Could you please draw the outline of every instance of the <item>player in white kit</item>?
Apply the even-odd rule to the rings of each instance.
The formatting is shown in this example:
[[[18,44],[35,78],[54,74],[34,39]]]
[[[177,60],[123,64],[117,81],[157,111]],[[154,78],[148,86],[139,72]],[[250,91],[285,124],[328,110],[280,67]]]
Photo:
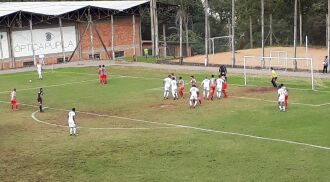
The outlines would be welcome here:
[[[192,74],[190,82],[191,86],[196,85],[197,85],[197,82],[193,75]]]
[[[77,129],[76,128],[75,112],[75,108],[71,108],[73,109],[68,113],[68,123],[70,131],[70,136],[75,135],[75,136],[77,135],[76,132]]]
[[[37,68],[38,75],[38,79],[40,80],[44,79],[42,77],[42,66],[40,62],[38,62],[36,66]]]
[[[190,107],[191,107],[195,108],[198,102],[199,92],[198,87],[197,89],[196,85],[193,85],[190,89],[190,96],[189,103]]]
[[[278,90],[278,103],[280,111],[281,112],[285,112],[286,110],[285,105],[285,101],[286,91],[283,87],[283,84],[281,84]]]
[[[210,88],[210,81],[206,76],[205,79],[202,81],[201,86],[203,89],[203,97],[207,99],[209,98]]]
[[[172,77],[171,84],[171,91],[173,98],[173,100],[177,100],[178,98],[178,85],[177,81],[175,77]]]
[[[172,79],[170,78],[172,78],[171,75],[167,75],[169,76],[163,80],[164,90],[164,99],[168,99],[169,91],[170,91],[171,83]]]
[[[221,75],[219,75],[219,77],[216,81],[216,94],[218,99],[222,98],[221,97],[222,90],[224,81]]]

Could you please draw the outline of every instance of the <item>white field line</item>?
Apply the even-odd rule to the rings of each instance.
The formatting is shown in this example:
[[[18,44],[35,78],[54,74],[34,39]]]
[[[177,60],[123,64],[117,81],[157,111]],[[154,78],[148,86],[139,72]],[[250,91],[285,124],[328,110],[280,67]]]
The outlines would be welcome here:
[[[330,93],[330,91],[322,90],[316,90],[306,89],[290,87],[289,89],[291,90],[304,91],[310,91],[317,92]],[[263,87],[267,87],[267,86],[251,85],[235,84],[228,84],[231,85],[239,87],[256,87],[258,88]]]
[[[132,128],[115,128],[111,127],[103,128],[87,127],[76,127],[78,128],[94,130],[144,130],[161,129],[172,129],[177,127],[156,127],[148,128],[142,127],[136,128],[138,127]],[[39,123],[45,124],[51,126],[64,128],[68,128],[68,126],[56,124],[46,122],[39,119],[35,116],[39,111],[37,110],[31,114],[32,119]]]
[[[323,146],[305,143],[281,139],[271,138],[258,136],[245,134],[233,132],[224,131],[211,129],[208,129],[196,127],[185,125],[174,124],[168,123],[157,122],[144,120],[131,118],[116,116],[115,116],[100,114],[86,112],[82,112],[76,111],[79,113],[87,114],[95,116],[105,117],[114,118],[124,119],[132,121],[137,121],[146,123],[157,124],[162,124],[167,126],[180,128],[184,128],[202,131],[212,133],[218,133],[237,136],[250,138],[259,140],[272,141],[290,144],[297,145],[326,150],[330,150],[330,147]],[[62,111],[66,111],[68,112],[70,110],[52,108],[48,108],[50,109]],[[8,103],[9,102],[0,101],[0,102],[4,103]],[[26,103],[26,106],[30,106],[32,105],[28,105]],[[32,106],[33,107],[39,107],[37,106]],[[53,125],[55,124],[50,124]]]
[[[243,99],[247,100],[251,100],[262,101],[272,103],[276,103],[278,102],[274,100],[258,99],[260,98],[247,97],[233,96],[229,96],[232,98]],[[314,107],[320,107],[326,105],[330,105],[330,103],[321,104],[317,105],[318,104],[312,104],[300,103],[290,102],[290,104],[297,105],[307,106]]]
[[[113,76],[123,78],[131,78],[142,79],[159,80],[163,80],[160,78],[146,77],[142,77],[122,75],[114,75],[110,74],[109,76]],[[58,73],[71,74],[86,75],[97,76],[97,74],[83,73],[72,72],[64,71],[53,71],[54,73]],[[241,87],[262,87],[264,86],[252,85],[234,84],[229,84],[231,85]],[[304,91],[312,91],[311,89],[292,88],[290,88],[291,90]],[[330,93],[330,91],[314,90],[314,91],[319,92]],[[53,73],[50,71],[46,72],[44,73]],[[155,88],[153,89],[149,89],[152,90],[158,90]],[[29,74],[28,72],[27,74]],[[31,72],[30,74],[32,74]],[[9,78],[9,75],[8,76]]]
[[[10,73],[0,74],[0,78],[9,77],[22,76],[31,75],[35,75],[35,78],[38,78],[37,68],[34,70],[32,70],[28,72],[18,72],[17,74],[13,73]],[[42,74],[47,74],[54,73],[50,70],[44,71],[43,69]]]
[[[109,74],[110,78],[112,76],[116,77],[125,78],[130,78],[143,79],[158,80],[162,80],[161,78],[147,77],[130,76],[126,75],[121,75]],[[87,75],[92,75],[97,76],[97,74],[82,73],[72,72],[68,72],[56,71],[56,73],[61,73],[72,74]]]
[[[94,81],[98,80],[99,79],[95,79],[91,80],[88,80],[76,82],[72,82],[68,83],[51,85],[47,86],[43,86],[43,88],[48,88],[62,86],[74,84],[79,84]],[[297,105],[301,105],[315,107],[325,106],[330,105],[330,103],[316,104],[297,103],[291,103],[289,104]],[[255,100],[262,101],[266,102],[277,103],[277,101],[273,101],[269,100],[255,98],[243,97],[232,96],[230,97],[241,99]],[[120,78],[130,78],[149,79],[153,79],[162,80],[157,78],[138,77],[131,76],[117,75],[111,75],[109,76],[114,76]],[[88,75],[92,75],[96,76],[97,74],[78,73],[74,72],[55,72],[58,73],[79,74]],[[232,85],[242,87],[248,87],[246,86],[253,87],[259,87],[255,85],[248,85],[230,84]],[[19,91],[35,90],[41,88],[39,87],[33,87],[35,88],[20,89]],[[160,90],[164,88],[162,87],[155,87],[157,88],[146,89],[149,90]],[[0,94],[9,93],[12,91],[2,91],[4,92],[0,92]],[[296,89],[299,90],[309,91],[311,90],[305,89]],[[185,85],[188,85],[190,83],[185,83]],[[294,91],[294,87],[289,89],[293,89]]]
[[[80,84],[94,81],[98,81],[98,79],[91,79],[93,80],[88,80],[73,82],[66,83],[60,84],[49,85],[37,87],[29,88],[22,89],[18,89],[18,91],[23,91],[34,90],[38,89],[42,87],[43,88],[47,88],[56,87],[75,84]],[[3,94],[12,92],[12,90],[8,91],[4,91],[0,92],[0,94]],[[116,77],[119,78],[125,78],[123,77]]]
[[[90,82],[98,80],[99,79],[91,79],[93,80],[88,80],[73,82],[65,83],[61,84],[57,84],[45,86],[36,87],[23,89],[18,89],[18,91],[22,91],[35,90],[41,88],[39,87],[46,88],[57,87],[62,86],[76,84],[80,84],[88,82]],[[12,91],[3,91],[1,92],[0,93],[0,94],[9,93]]]

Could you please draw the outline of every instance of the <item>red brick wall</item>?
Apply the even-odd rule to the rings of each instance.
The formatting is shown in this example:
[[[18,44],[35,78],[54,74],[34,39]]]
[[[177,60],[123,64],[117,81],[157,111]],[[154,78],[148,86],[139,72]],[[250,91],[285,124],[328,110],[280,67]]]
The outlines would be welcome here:
[[[124,17],[114,17],[114,47],[115,51],[124,51],[126,56],[133,56],[133,21],[132,16],[126,16]],[[112,29],[111,28],[111,20],[102,20],[104,21],[94,22],[94,25],[98,31],[102,40],[106,47],[110,55],[112,55],[111,50],[112,43],[111,42]],[[90,53],[91,55],[90,29],[89,28],[83,36],[83,32],[86,30],[87,23],[82,23],[84,24],[79,24],[80,35],[81,39],[81,43],[82,55],[84,59],[88,59]],[[103,47],[97,32],[93,28],[93,37],[94,43],[93,41],[94,50],[95,54],[101,54],[101,59],[108,59],[107,55]],[[140,23],[140,17],[135,18],[136,23],[135,27],[136,31],[135,39],[136,43],[136,55],[140,55],[141,51],[140,50],[140,27],[139,29]]]
[[[114,16],[114,30],[115,34],[114,39],[114,43],[115,51],[124,51],[125,56],[133,56],[133,20],[132,16]],[[88,23],[80,23],[76,24],[78,32],[77,33],[80,37],[77,36],[77,44],[81,38],[81,44],[80,44],[82,60],[89,60],[89,54],[91,54],[90,32],[89,28],[86,32],[84,36],[83,34]],[[95,21],[94,25],[98,31],[102,40],[111,56],[111,20]],[[97,32],[93,28],[93,34],[94,54],[101,54],[101,59],[109,59],[103,47]],[[141,55],[140,44],[140,17],[136,16],[135,19],[135,27],[136,31],[135,35],[136,47],[136,56]],[[45,64],[57,64],[57,58],[62,58],[62,52],[57,54],[45,55]],[[15,67],[19,68],[23,67],[23,62],[33,61],[32,55],[31,57],[15,58]],[[12,68],[12,64],[10,60],[6,59],[4,63],[4,69]],[[79,61],[79,46],[71,61]],[[72,53],[71,51],[70,53],[66,53],[66,57],[70,57]],[[36,59],[38,62],[38,57]]]

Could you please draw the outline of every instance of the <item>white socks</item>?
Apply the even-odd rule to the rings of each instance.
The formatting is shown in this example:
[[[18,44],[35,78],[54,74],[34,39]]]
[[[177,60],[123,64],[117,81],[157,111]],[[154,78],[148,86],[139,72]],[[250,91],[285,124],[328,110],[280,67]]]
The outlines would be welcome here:
[[[219,91],[221,92],[217,91],[217,97],[220,98],[221,97],[221,93],[223,92]]]
[[[164,91],[164,98],[168,98],[169,92],[170,91]]]
[[[76,135],[76,128],[74,127],[75,128],[70,127],[70,135],[72,135],[72,134]]]
[[[192,106],[195,107],[196,107],[197,103],[196,99],[195,101],[190,100],[189,103],[191,108]]]

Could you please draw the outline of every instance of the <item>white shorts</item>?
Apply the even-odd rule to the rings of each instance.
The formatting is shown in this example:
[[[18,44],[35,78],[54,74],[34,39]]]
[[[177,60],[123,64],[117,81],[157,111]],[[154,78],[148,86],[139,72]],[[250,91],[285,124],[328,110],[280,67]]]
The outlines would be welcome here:
[[[285,97],[279,97],[278,102],[285,102]]]
[[[222,87],[221,86],[217,86],[216,89],[218,91],[222,91]]]
[[[40,71],[38,71],[38,74],[41,75],[43,73]]]
[[[203,90],[208,91],[211,89],[208,87],[207,88],[203,88]]]
[[[172,88],[172,92],[177,92],[177,88]]]
[[[76,125],[73,121],[69,121],[68,124],[70,128],[72,128],[76,127]]]
[[[190,96],[190,100],[197,100],[199,98],[195,95],[191,95],[193,96]]]
[[[169,91],[170,90],[170,86],[165,86],[164,89],[164,91]]]

